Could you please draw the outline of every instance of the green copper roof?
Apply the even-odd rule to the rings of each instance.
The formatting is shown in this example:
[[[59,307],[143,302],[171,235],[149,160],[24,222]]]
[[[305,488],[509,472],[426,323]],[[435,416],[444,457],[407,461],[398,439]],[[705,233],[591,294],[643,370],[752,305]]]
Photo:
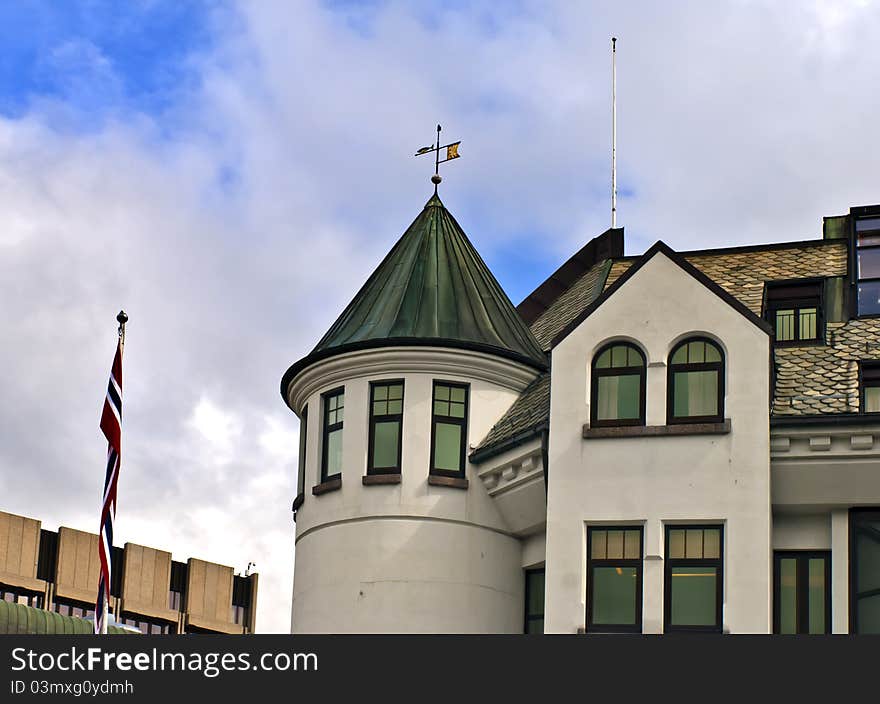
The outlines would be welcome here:
[[[68,616],[20,604],[0,600],[0,634],[94,634],[94,625],[90,620]],[[108,626],[108,634],[126,634],[131,632],[126,629],[116,626]]]
[[[282,395],[286,395],[286,384],[301,369],[317,359],[353,349],[400,344],[412,344],[466,347],[500,355],[542,369],[546,367],[545,354],[503,290],[456,221],[435,194],[312,352],[288,371],[282,383]]]

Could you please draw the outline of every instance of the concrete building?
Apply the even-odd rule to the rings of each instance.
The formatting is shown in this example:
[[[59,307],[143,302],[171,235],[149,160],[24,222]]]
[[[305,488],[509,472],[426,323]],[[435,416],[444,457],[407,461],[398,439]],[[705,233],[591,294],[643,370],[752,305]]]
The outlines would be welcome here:
[[[185,563],[173,561],[170,552],[126,542],[124,548],[112,547],[112,574],[109,605],[115,621],[151,634],[196,633],[254,633],[258,575],[239,576],[229,567],[192,558]],[[98,535],[61,526],[57,532],[41,529],[41,521],[0,511],[0,599],[77,618],[93,618],[99,572]]]
[[[660,241],[641,256],[624,256],[624,229],[609,229],[579,251],[515,308],[436,194],[313,351],[286,371],[280,388],[285,401],[301,420],[292,623],[293,632],[624,632],[839,633],[880,631],[880,206],[860,207],[826,220],[814,240],[678,253]]]

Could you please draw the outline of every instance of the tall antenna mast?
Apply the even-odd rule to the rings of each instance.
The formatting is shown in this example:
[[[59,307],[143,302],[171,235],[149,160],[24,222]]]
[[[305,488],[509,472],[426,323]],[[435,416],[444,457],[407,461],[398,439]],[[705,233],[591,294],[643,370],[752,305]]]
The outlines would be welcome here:
[[[611,205],[611,228],[616,228],[617,190],[616,155],[617,127],[616,100],[616,37],[612,37],[612,167],[611,172],[612,182]]]

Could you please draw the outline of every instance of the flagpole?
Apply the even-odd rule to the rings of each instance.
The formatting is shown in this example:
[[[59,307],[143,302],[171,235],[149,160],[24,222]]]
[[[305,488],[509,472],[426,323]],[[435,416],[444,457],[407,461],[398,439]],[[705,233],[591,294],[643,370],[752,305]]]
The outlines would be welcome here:
[[[128,315],[121,309],[117,316],[120,356],[120,361],[124,353],[125,335],[125,326],[128,320]],[[104,635],[108,634],[109,608],[109,604],[111,593],[111,587],[109,583],[106,586],[106,593],[103,606],[102,633]],[[111,555],[108,556],[108,563],[112,564],[112,545],[111,547]],[[121,446],[120,448],[120,456],[121,454]],[[115,513],[115,505],[114,507],[114,515]]]
[[[101,416],[100,428],[108,442],[107,464],[103,494],[98,544],[99,558],[101,564],[95,610],[95,633],[101,635],[108,634],[109,607],[113,569],[112,560],[113,524],[115,520],[116,490],[121,453],[122,413],[122,359],[124,343],[125,325],[129,316],[121,309],[116,318],[118,323],[118,342]]]
[[[617,119],[616,106],[616,37],[612,37],[612,187],[611,218],[611,229],[616,228],[617,181],[616,166]]]

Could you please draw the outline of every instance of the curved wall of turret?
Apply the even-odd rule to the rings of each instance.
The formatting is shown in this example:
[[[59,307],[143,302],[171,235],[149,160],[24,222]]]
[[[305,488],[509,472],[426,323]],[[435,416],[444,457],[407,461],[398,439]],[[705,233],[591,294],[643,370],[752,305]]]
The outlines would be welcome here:
[[[304,368],[288,384],[286,400],[299,416],[308,407],[303,501],[297,510],[292,632],[513,633],[522,632],[523,596],[520,542],[511,533],[483,485],[465,462],[466,487],[433,484],[430,480],[433,381],[467,383],[469,396],[466,446],[477,444],[535,376],[535,369],[505,358],[474,351],[431,347],[388,347],[338,355]],[[400,483],[366,484],[368,447],[370,382],[403,379],[404,385]],[[322,394],[340,387],[345,389],[341,482],[338,488],[320,485]]]

